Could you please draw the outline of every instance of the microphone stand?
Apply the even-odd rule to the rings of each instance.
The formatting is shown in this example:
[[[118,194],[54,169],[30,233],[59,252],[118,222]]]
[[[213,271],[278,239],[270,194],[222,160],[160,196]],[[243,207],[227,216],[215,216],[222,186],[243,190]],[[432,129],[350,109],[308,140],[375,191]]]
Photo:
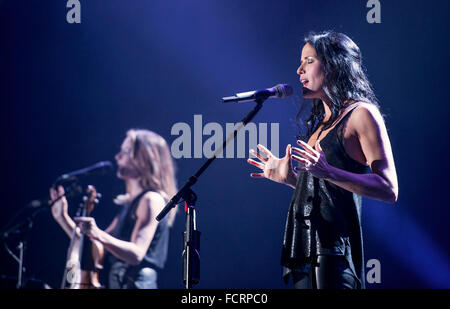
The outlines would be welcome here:
[[[197,199],[197,195],[192,190],[188,190],[185,202],[186,223],[186,230],[183,234],[183,279],[186,289],[191,289],[193,285],[198,283],[200,278],[200,232],[196,229],[195,214],[195,203]]]
[[[226,139],[221,146],[215,151],[213,156],[207,160],[193,176],[191,176],[181,189],[177,192],[161,211],[155,219],[160,222],[167,214],[170,210],[178,204],[180,199],[185,200],[186,225],[186,229],[183,235],[183,280],[187,289],[192,288],[194,284],[198,284],[200,277],[200,232],[196,229],[195,214],[195,203],[198,197],[191,188],[198,180],[201,175],[226,147],[230,141],[234,140],[238,132],[253,119],[262,107],[263,102],[268,98],[259,98],[255,100],[256,105],[242,120],[240,124]]]
[[[16,289],[23,289],[24,285],[23,275],[25,271],[24,263],[24,259],[27,246],[27,240],[29,232],[33,226],[33,220],[35,216],[39,213],[41,209],[34,209],[31,213],[27,214],[25,218],[13,226],[2,233],[2,236],[6,250],[18,263],[18,274],[17,278]],[[19,250],[19,258],[10,250],[6,241],[11,235],[18,235],[18,244],[16,248]],[[23,213],[26,208],[24,208],[17,213],[16,217]]]

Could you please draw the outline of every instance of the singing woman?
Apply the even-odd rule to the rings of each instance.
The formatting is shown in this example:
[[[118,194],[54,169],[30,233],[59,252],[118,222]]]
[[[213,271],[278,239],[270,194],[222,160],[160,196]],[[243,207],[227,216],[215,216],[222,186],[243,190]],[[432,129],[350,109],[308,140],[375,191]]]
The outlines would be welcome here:
[[[285,281],[292,275],[295,289],[358,289],[365,288],[363,243],[361,223],[362,196],[388,203],[396,203],[398,196],[397,176],[389,136],[374,92],[363,68],[360,49],[348,36],[333,31],[307,35],[297,71],[302,88],[303,99],[312,99],[312,108],[309,116],[305,118],[304,125],[306,129],[297,142],[300,147],[286,146],[286,156],[277,159],[265,146],[257,145],[260,152],[250,151],[258,160],[248,159],[249,163],[263,170],[250,175],[255,178],[264,178],[290,186],[294,189],[286,221],[281,260]],[[293,167],[292,160],[298,162],[298,166]]]

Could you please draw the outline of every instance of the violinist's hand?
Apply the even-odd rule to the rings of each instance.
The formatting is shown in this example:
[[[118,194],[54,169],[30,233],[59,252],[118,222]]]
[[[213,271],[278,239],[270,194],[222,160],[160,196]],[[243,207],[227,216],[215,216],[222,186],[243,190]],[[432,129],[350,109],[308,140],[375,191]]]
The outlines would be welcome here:
[[[73,221],[77,222],[80,229],[82,233],[83,233],[91,239],[94,240],[99,240],[102,232],[97,226],[94,218],[90,217],[75,217]]]
[[[50,203],[54,203],[51,208],[52,215],[56,221],[58,221],[62,219],[66,216],[68,216],[68,204],[67,200],[64,195],[65,193],[64,189],[62,186],[58,186],[57,190],[53,189],[55,188],[50,188],[50,199],[51,197]],[[59,198],[60,196],[61,198],[55,202],[54,201]]]
[[[259,168],[264,172],[260,173],[251,173],[250,176],[254,178],[266,178],[273,181],[280,183],[285,184],[294,188],[296,184],[297,180],[297,175],[293,170],[291,157],[292,155],[292,149],[291,145],[287,145],[286,150],[286,155],[281,159],[274,156],[267,148],[260,144],[258,144],[257,147],[265,156],[251,149],[249,153],[255,156],[261,161],[259,162],[249,158],[247,162]]]

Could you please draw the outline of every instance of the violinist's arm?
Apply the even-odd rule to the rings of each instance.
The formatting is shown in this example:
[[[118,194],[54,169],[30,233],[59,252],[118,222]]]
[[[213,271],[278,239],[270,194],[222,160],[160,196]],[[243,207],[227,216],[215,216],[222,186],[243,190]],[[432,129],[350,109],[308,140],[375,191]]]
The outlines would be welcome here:
[[[87,217],[76,218],[76,221],[81,222],[81,230],[91,238],[99,241],[103,244],[105,249],[116,257],[132,265],[138,265],[143,259],[153,238],[157,226],[156,215],[165,206],[164,199],[157,193],[153,192],[149,192],[141,200],[136,211],[137,220],[131,236],[131,241],[120,240],[101,230],[97,227],[93,218]]]

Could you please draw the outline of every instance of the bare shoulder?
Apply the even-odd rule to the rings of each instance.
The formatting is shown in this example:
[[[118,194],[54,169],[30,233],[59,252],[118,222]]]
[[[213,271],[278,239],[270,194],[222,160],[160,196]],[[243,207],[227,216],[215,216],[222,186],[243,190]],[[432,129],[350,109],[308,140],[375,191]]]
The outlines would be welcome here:
[[[356,107],[354,111],[349,118],[348,123],[349,129],[359,132],[363,132],[367,130],[377,129],[384,126],[384,121],[380,111],[379,111],[378,107],[372,104],[367,103],[363,102],[357,102],[358,106]]]
[[[355,118],[362,118],[367,117],[376,118],[378,117],[382,119],[382,117],[378,107],[376,105],[364,102],[356,102],[357,106],[354,111],[352,115],[353,117],[353,114]]]
[[[158,210],[164,207],[165,205],[165,201],[163,197],[160,193],[154,191],[150,191],[146,193],[144,197],[147,203],[147,205],[149,205],[152,210]]]
[[[140,214],[144,216],[156,216],[159,211],[164,207],[165,203],[164,198],[158,193],[153,191],[149,191],[144,195],[139,204],[139,206],[137,212],[138,216]]]

